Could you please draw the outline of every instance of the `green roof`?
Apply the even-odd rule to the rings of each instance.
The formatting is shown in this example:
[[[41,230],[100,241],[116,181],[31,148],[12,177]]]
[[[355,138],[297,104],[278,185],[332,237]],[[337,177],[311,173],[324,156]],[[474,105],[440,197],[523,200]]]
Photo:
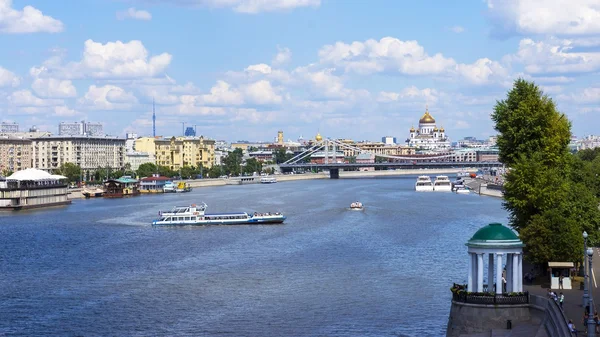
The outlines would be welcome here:
[[[116,179],[116,180],[121,183],[134,183],[139,181],[130,177],[122,177],[118,179]]]
[[[468,246],[485,246],[489,247],[494,246],[511,246],[513,247],[518,246],[522,247],[524,246],[515,232],[509,228],[499,223],[490,223],[490,224],[478,230],[467,243]]]

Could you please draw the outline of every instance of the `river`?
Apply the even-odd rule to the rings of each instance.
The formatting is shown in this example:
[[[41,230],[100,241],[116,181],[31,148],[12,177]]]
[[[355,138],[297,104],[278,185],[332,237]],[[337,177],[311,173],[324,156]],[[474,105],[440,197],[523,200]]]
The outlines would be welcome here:
[[[466,282],[467,258],[465,243],[477,229],[491,222],[506,223],[507,213],[502,208],[501,199],[448,193],[418,193],[413,191],[416,177],[382,177],[366,179],[311,180],[262,185],[207,187],[183,194],[146,195],[133,198],[76,200],[70,206],[41,210],[0,213],[0,335],[147,336],[444,336],[448,317],[452,282]],[[209,205],[208,212],[226,211],[280,211],[289,216],[284,225],[188,227],[174,228],[149,226],[160,210],[203,201]],[[349,203],[359,200],[366,206],[364,211],[348,211]]]

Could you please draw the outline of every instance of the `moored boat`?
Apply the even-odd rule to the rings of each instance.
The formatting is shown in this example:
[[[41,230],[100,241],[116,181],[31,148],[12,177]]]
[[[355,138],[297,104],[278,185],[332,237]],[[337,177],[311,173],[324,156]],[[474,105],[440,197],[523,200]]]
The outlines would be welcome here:
[[[163,192],[166,193],[175,193],[177,189],[176,185],[173,182],[169,181],[165,183],[163,187]]]
[[[89,198],[102,197],[104,193],[104,190],[99,188],[92,189],[86,188],[84,188],[81,193],[83,194],[85,198]]]
[[[433,185],[434,191],[452,192],[452,185],[448,177],[449,176],[439,175],[441,176],[437,176],[435,180]]]
[[[229,213],[218,213],[210,214],[204,213],[208,206],[204,203],[197,205],[193,204],[190,206],[176,206],[169,211],[163,212],[159,212],[159,218],[151,223],[154,225],[240,225],[273,224],[279,224],[285,222],[286,216],[278,212],[257,213],[249,214],[245,212]]]
[[[175,190],[176,193],[191,192],[192,190],[192,189],[187,183],[183,182],[179,182],[176,189]]]
[[[418,191],[433,191],[434,187],[430,177],[425,175],[423,175],[418,177],[416,182],[415,185],[415,190]]]
[[[275,177],[271,177],[265,176],[266,177],[261,177],[260,183],[265,184],[277,183],[277,179]]]
[[[469,188],[465,186],[458,186],[455,190],[456,193],[459,194],[469,194],[470,192]]]

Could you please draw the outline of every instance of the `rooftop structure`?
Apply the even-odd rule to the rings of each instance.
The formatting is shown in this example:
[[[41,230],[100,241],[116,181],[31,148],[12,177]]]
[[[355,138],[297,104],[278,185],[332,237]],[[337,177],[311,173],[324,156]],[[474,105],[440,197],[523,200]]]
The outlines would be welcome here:
[[[436,124],[436,120],[430,114],[426,106],[426,111],[419,121],[419,128],[417,129],[411,126],[409,137],[407,140],[408,146],[426,149],[446,148],[450,148],[450,142],[445,133],[444,127],[438,128]]]
[[[0,180],[0,210],[17,210],[27,208],[35,208],[69,204],[71,202],[68,198],[68,183],[67,178],[61,175],[54,175],[38,169],[30,168],[16,172],[9,176]]]
[[[10,123],[2,122],[0,125],[0,133],[15,133],[19,132],[19,125],[16,123]]]

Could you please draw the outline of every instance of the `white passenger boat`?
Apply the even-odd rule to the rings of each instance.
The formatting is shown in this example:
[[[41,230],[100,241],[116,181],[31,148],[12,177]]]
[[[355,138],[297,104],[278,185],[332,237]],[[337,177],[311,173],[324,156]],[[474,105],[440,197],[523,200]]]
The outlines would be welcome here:
[[[163,187],[163,192],[166,193],[176,193],[177,189],[177,187],[173,182],[169,181],[168,182],[167,181]]]
[[[441,175],[437,176],[433,184],[434,191],[444,191],[451,192],[452,190],[452,185],[448,177],[449,176],[445,176]]]
[[[172,210],[164,212],[159,212],[159,218],[151,223],[154,225],[237,225],[260,224],[276,224],[283,223],[287,217],[278,212],[270,213],[257,213],[249,214],[245,212],[229,213],[221,213],[209,214],[205,213],[207,206],[204,202],[200,205],[182,206],[175,206]]]
[[[415,190],[418,191],[433,191],[434,187],[430,177],[428,176],[422,175],[424,176],[419,176],[415,184]]]
[[[266,177],[261,177],[260,183],[265,184],[277,183],[277,179],[275,177],[271,177],[265,176]]]
[[[355,202],[351,203],[350,208],[350,210],[358,210],[360,211],[364,209],[363,205],[362,203],[357,201],[358,202]]]

